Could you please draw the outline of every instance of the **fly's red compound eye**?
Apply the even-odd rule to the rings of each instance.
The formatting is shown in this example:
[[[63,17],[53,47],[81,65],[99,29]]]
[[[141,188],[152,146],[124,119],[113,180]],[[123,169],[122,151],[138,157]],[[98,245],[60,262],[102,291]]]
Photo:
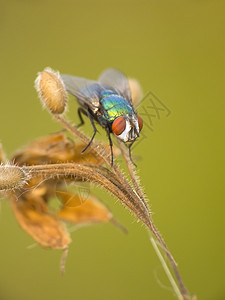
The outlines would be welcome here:
[[[115,119],[112,125],[112,130],[115,135],[119,135],[125,130],[126,126],[126,122],[124,117],[117,117],[119,118]]]
[[[137,116],[139,128],[139,131],[141,131],[143,126],[143,120],[138,114]]]

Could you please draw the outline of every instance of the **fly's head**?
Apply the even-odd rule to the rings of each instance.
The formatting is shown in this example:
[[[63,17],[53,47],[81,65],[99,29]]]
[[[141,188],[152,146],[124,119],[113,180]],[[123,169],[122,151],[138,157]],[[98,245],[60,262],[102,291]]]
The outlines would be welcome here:
[[[134,115],[124,115],[117,118],[116,118],[112,124],[112,132],[121,140],[126,143],[127,142],[133,142],[140,134],[140,132],[143,126],[143,122],[142,118],[138,115],[132,114]]]

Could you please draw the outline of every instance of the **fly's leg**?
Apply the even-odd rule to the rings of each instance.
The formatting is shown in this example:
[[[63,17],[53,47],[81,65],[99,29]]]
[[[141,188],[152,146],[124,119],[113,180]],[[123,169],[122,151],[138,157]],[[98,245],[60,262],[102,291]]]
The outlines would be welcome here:
[[[94,131],[93,135],[90,141],[87,146],[83,149],[81,153],[84,153],[91,144],[97,132],[97,130],[94,123],[93,118],[89,111],[88,110],[86,111],[85,112],[90,121]]]
[[[111,153],[111,167],[113,167],[113,145],[110,134],[110,131],[108,127],[106,127],[106,130],[108,137],[110,145]]]
[[[134,141],[130,143],[128,147],[129,149],[129,156],[130,160],[133,164],[136,168],[137,166],[134,162],[131,155],[131,146],[133,145]]]
[[[82,115],[83,113],[86,117],[87,115],[87,111],[81,107],[79,107],[78,110],[78,114],[80,121],[80,122],[77,126],[76,124],[76,128],[78,128],[84,124],[84,121]]]

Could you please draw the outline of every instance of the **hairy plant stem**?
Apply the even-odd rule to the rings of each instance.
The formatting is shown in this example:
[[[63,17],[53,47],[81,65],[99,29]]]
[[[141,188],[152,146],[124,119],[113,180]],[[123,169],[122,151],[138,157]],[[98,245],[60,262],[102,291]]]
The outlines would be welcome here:
[[[120,148],[130,174],[134,189],[130,185],[126,179],[118,166],[114,160],[113,168],[111,167],[110,152],[105,149],[101,144],[92,143],[89,148],[97,155],[101,157],[116,176],[117,177],[113,178],[120,182],[120,186],[125,187],[126,189],[132,197],[132,201],[129,203],[124,202],[121,198],[121,200],[131,211],[135,213],[138,218],[143,222],[154,235],[165,252],[172,267],[174,271],[176,277],[179,284],[183,299],[190,299],[190,295],[185,287],[178,270],[177,265],[174,259],[167,246],[155,225],[151,217],[149,209],[142,191],[136,178],[135,173],[131,164],[130,160],[127,155],[123,146],[118,142]],[[72,125],[60,115],[56,114],[52,114],[55,119],[74,136],[78,138],[87,145],[89,140],[85,135]],[[139,204],[142,203],[142,205]]]
[[[183,299],[190,299],[190,295],[185,287],[178,270],[177,268],[177,264],[174,259],[167,246],[159,232],[152,219],[150,214],[149,218],[150,218],[151,227],[149,227],[149,228],[165,252],[171,265],[173,269],[178,282],[183,296]],[[134,167],[130,159],[124,146],[121,142],[117,141],[119,147],[123,156],[125,161],[135,189],[140,199],[145,199],[145,197],[137,179],[135,172]],[[167,267],[165,260],[161,256],[160,261],[164,260],[164,262],[162,265],[164,269],[166,274],[168,275],[168,272],[165,266]],[[171,278],[168,277],[170,281],[171,283]],[[153,247],[155,250],[156,252],[156,247]],[[158,253],[156,253],[158,257],[159,257]],[[176,295],[177,293],[175,289]],[[173,283],[172,286],[174,287]]]
[[[41,177],[47,179],[57,179],[61,180],[63,179],[79,181],[85,181],[93,183],[104,188],[109,191],[120,200],[124,204],[145,224],[149,227],[150,226],[149,219],[149,215],[145,207],[141,201],[137,201],[137,196],[132,190],[128,191],[120,182],[115,175],[107,169],[101,166],[91,165],[86,164],[64,163],[59,164],[37,165],[30,166],[26,166],[22,167],[24,171],[29,172],[30,176],[34,176]]]
[[[183,297],[169,269],[159,249],[155,240],[152,236],[150,236],[150,240],[155,251],[160,261],[167,276],[172,286],[174,291],[177,296],[178,299],[181,300],[183,299]]]
[[[158,241],[165,251],[170,262],[174,270],[176,276],[179,283],[183,299],[189,299],[188,294],[184,286],[180,276],[173,258],[172,257],[154,224],[150,216],[149,211],[146,210],[145,204],[141,201],[139,196],[131,189],[127,190],[114,173],[102,166],[98,166],[91,164],[62,163],[61,163],[59,164],[38,165],[28,166],[24,166],[22,167],[25,172],[29,172],[30,176],[41,177],[45,179],[56,179],[63,180],[61,179],[80,181],[85,181],[93,183],[104,188],[112,193],[116,197],[121,200],[122,203],[128,207],[130,211],[134,213],[150,230],[155,236]]]
[[[123,174],[118,166],[114,160],[114,163],[112,167],[111,164],[111,154],[104,146],[99,143],[97,144],[93,141],[90,146],[90,148],[96,155],[101,157],[105,162],[108,167],[109,167],[119,180],[121,184],[125,186],[128,191],[129,189],[130,193],[136,193],[136,189],[133,190],[131,186]],[[57,114],[52,114],[55,119],[65,128],[74,136],[80,139],[83,143],[87,144],[89,143],[89,139],[80,131],[74,126],[73,126],[66,120],[61,116]],[[149,214],[149,209],[145,199],[140,197],[140,199],[143,203],[146,209],[146,213]]]

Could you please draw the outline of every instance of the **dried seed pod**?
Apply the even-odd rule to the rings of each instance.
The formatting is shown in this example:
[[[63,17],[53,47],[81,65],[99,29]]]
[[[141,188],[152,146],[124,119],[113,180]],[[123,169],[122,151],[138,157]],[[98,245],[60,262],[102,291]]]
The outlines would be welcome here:
[[[0,141],[0,163],[4,163],[6,161],[6,157],[4,152],[3,147]]]
[[[20,167],[8,164],[1,164],[0,167],[0,191],[12,190],[20,188],[25,185],[27,181],[29,178],[29,174],[27,173],[21,168]]]
[[[143,94],[142,89],[139,83],[136,79],[130,78],[128,80],[131,92],[132,101],[135,107],[137,107],[137,106],[142,98]]]
[[[60,77],[59,72],[56,72],[49,68],[47,68],[42,72],[38,73],[38,76],[35,81],[35,87],[39,94],[39,96],[45,107],[46,107],[53,113],[58,114],[62,114],[64,111],[66,107],[68,98],[66,90],[63,82]]]

